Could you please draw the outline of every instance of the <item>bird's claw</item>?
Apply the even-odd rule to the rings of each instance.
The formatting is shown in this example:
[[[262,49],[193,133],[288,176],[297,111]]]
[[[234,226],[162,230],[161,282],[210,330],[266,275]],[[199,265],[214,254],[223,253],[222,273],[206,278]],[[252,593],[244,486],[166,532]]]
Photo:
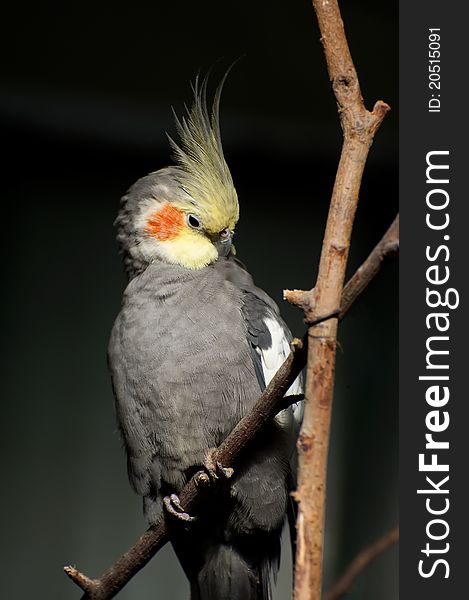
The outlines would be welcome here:
[[[166,509],[169,514],[184,522],[192,522],[196,520],[196,518],[188,514],[181,505],[180,498],[174,493],[169,496],[163,497],[163,502]]]
[[[215,460],[216,449],[214,448],[209,450],[205,459],[204,466],[212,480],[216,481],[219,479],[223,479],[228,480],[233,476],[234,472],[233,468],[223,466],[220,461]]]

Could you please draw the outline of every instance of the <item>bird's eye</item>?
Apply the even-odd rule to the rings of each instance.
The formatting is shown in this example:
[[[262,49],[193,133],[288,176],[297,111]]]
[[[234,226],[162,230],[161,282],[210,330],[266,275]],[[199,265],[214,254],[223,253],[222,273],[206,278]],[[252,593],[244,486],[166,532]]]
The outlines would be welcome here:
[[[199,219],[194,215],[193,214],[189,214],[188,216],[187,214],[187,222],[189,226],[195,229],[201,229],[201,223]]]

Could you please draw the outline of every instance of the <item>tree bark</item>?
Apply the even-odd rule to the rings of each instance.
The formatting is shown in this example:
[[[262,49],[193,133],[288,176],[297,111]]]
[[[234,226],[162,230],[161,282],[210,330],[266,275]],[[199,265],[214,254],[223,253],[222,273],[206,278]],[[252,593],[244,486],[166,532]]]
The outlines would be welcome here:
[[[330,78],[337,103],[344,139],[330,205],[316,285],[310,292],[296,292],[286,298],[303,308],[306,323],[311,324],[308,333],[308,353],[304,419],[298,442],[299,462],[299,481],[296,496],[299,506],[297,525],[297,546],[294,600],[320,600],[322,592],[322,559],[323,555],[327,466],[334,378],[338,317],[352,230],[363,171],[373,138],[389,108],[384,102],[377,101],[372,112],[367,111],[363,103],[357,74],[351,57],[337,0],[312,0],[317,17]],[[317,323],[326,316],[337,315]]]

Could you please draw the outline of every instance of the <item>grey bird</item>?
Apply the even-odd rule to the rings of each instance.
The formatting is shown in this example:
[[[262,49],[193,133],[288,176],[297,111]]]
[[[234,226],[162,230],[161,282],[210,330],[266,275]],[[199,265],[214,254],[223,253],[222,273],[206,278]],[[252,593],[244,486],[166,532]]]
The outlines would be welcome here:
[[[129,479],[135,491],[143,497],[145,517],[151,525],[162,518],[165,503],[169,511],[186,517],[176,495],[195,472],[210,463],[210,454],[250,409],[288,354],[291,335],[271,297],[254,285],[251,275],[235,256],[232,238],[239,214],[238,199],[223,152],[219,126],[219,103],[222,84],[217,88],[211,112],[206,105],[206,80],[194,86],[194,101],[186,116],[176,121],[179,143],[170,140],[176,165],[158,170],[138,180],[122,199],[116,223],[118,240],[129,281],[110,338],[108,356],[116,402],[117,416],[126,451]],[[172,544],[191,585],[191,600],[268,600],[271,596],[271,575],[276,573],[280,557],[280,536],[287,512],[292,509],[291,490],[294,480],[295,445],[302,408],[299,404],[281,412],[243,452],[230,479],[218,486],[192,524],[173,526]],[[287,393],[302,394],[302,382],[300,377]]]

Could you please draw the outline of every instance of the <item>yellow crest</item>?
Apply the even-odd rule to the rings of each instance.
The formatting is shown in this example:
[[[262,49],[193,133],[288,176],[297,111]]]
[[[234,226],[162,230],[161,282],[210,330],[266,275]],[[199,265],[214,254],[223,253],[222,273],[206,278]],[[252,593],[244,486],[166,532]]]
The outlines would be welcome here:
[[[230,172],[225,160],[221,140],[219,121],[219,106],[221,93],[228,71],[222,79],[215,93],[211,115],[207,108],[207,77],[205,77],[200,86],[198,77],[193,85],[194,101],[186,116],[179,119],[175,114],[176,126],[180,140],[179,145],[168,136],[173,150],[173,156],[179,168],[179,183],[189,196],[188,202],[196,208],[206,230],[211,233],[216,233],[227,227],[233,229],[239,217],[239,208],[237,196]]]

